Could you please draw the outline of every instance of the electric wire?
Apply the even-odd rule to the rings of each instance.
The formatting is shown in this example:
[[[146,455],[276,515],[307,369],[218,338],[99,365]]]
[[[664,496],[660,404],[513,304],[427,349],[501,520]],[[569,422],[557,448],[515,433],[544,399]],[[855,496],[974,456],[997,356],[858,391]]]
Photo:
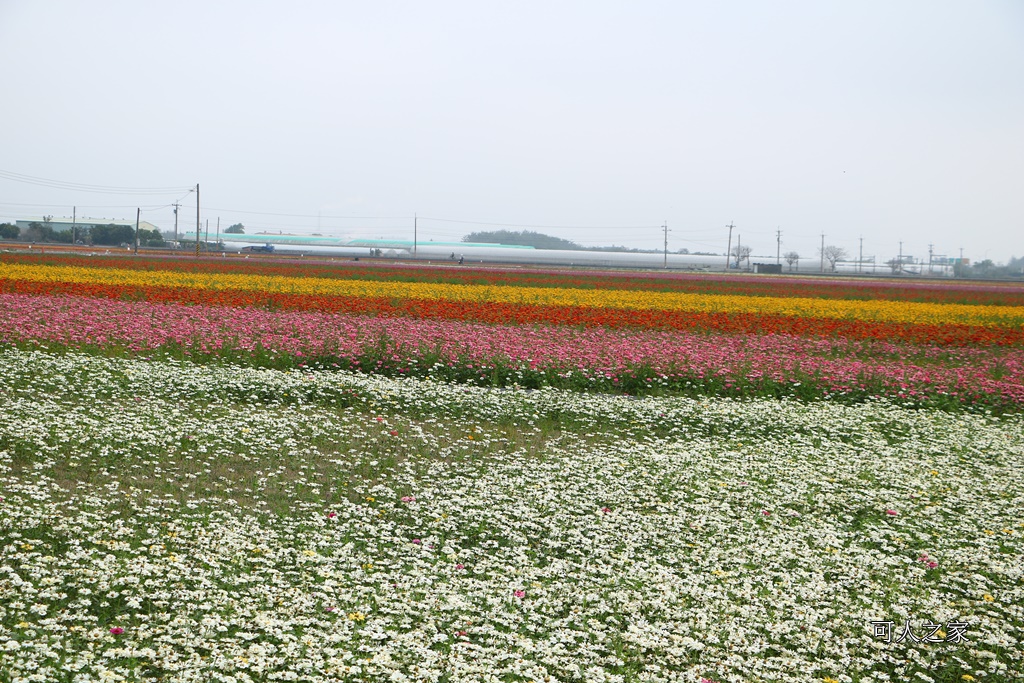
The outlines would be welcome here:
[[[82,192],[109,194],[136,195],[156,195],[177,194],[185,190],[184,186],[164,187],[136,187],[108,186],[56,180],[38,177],[0,169],[0,178],[16,182],[57,189]]]

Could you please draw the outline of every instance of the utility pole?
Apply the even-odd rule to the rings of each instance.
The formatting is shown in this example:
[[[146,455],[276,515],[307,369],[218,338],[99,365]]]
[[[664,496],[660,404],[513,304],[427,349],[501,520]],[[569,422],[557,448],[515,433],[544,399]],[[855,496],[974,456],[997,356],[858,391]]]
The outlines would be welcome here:
[[[932,261],[933,263],[933,245],[931,242],[929,245],[929,275],[933,275]]]
[[[862,272],[863,252],[863,239],[862,235],[859,239],[860,243],[858,263],[858,272]]]
[[[200,252],[200,188],[197,182],[196,191],[197,198],[196,207],[196,234],[195,255],[198,259]]]
[[[669,230],[667,226],[667,221],[663,223],[662,228],[664,232],[664,262],[663,267],[667,269],[667,238]]]
[[[139,228],[141,208],[137,208],[137,217],[135,229],[134,252],[136,256],[138,254],[139,238]]]
[[[899,250],[898,273],[902,273],[903,258],[902,251],[902,240],[899,243]]]
[[[727,249],[726,269],[727,273],[729,269],[730,254],[731,250],[731,241],[732,231],[735,226],[732,222],[725,227],[729,227],[729,237]]]
[[[220,217],[217,218],[216,235],[216,244],[218,244],[219,246],[220,224]]]
[[[76,235],[76,211],[77,207],[75,205],[73,208],[73,213],[72,236],[72,243],[73,245],[77,244]]]
[[[780,255],[781,243],[781,231],[777,226],[777,265],[781,265]]]
[[[206,219],[205,224],[205,240],[207,250],[209,249],[208,238],[209,234],[209,221],[210,220]]]
[[[176,202],[173,204],[174,208],[173,210],[175,222],[174,231],[174,239],[177,249],[178,237],[178,211],[180,204]]]
[[[960,277],[964,277],[965,270],[964,266],[963,257],[963,249],[961,246],[959,249],[960,254],[959,267]]]
[[[414,213],[414,258],[417,254],[418,234],[418,219],[417,214]]]
[[[740,268],[740,261],[742,253],[741,235],[737,233],[737,256],[736,267],[738,271]]]
[[[825,245],[824,243],[825,235],[823,232],[821,236],[822,237],[821,248],[820,253],[821,251],[821,260],[820,271],[824,274],[824,253]]]

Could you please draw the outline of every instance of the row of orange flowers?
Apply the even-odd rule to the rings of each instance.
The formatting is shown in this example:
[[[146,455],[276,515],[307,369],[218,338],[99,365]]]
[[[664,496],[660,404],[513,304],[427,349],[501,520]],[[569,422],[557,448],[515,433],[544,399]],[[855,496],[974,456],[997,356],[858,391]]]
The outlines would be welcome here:
[[[68,294],[92,297],[170,303],[320,312],[458,320],[502,324],[548,324],[590,327],[629,327],[649,329],[702,330],[739,334],[779,334],[901,341],[942,346],[968,346],[979,345],[1024,346],[1024,328],[1000,326],[909,324],[746,313],[699,313],[675,311],[537,305],[443,300],[399,299],[388,297],[342,296],[320,296],[247,290],[205,290],[196,288],[0,279],[0,292],[27,294]]]
[[[595,290],[548,287],[520,287],[505,285],[467,285],[423,282],[399,282],[263,275],[246,273],[197,273],[6,263],[0,263],[0,279],[16,281],[133,287],[190,289],[211,292],[239,291],[312,297],[384,299],[425,303],[429,302],[599,310],[607,309],[664,314],[763,316],[906,325],[954,325],[1018,329],[1024,326],[1024,307],[926,303],[920,302],[844,300],[791,297],[755,297],[731,295],[619,290]]]
[[[764,297],[881,300],[979,305],[1024,306],[1024,287],[1020,283],[970,282],[945,280],[913,281],[876,279],[773,276],[767,277],[717,273],[590,271],[521,268],[428,266],[420,262],[382,264],[367,262],[338,262],[324,260],[281,261],[265,259],[199,259],[127,257],[121,255],[97,256],[84,259],[80,256],[1,254],[0,262],[173,272],[255,274],[286,277],[381,281],[428,282],[437,284],[504,285],[523,287],[681,292]]]

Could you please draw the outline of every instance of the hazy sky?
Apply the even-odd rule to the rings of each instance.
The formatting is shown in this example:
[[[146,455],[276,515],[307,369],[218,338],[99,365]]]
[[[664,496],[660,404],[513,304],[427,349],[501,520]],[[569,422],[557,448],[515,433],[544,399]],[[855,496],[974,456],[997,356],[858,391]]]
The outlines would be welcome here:
[[[776,229],[782,230],[782,249],[813,258],[822,239],[856,254],[863,236],[865,253],[886,260],[899,252],[926,257],[931,242],[936,254],[1002,261],[1024,254],[1024,3],[1019,0],[680,1],[354,2],[191,2],[0,0],[0,94],[0,171],[104,188],[176,188],[158,195],[91,192],[0,179],[0,220],[51,214],[132,219],[141,203],[143,219],[171,229],[171,202],[181,197],[183,225],[195,222],[194,184],[200,183],[203,220],[260,229],[412,238],[412,214],[419,214],[419,239],[449,240],[501,223],[594,244],[661,247],[663,221],[670,227],[669,248],[725,252],[728,222],[757,255],[774,255]]]

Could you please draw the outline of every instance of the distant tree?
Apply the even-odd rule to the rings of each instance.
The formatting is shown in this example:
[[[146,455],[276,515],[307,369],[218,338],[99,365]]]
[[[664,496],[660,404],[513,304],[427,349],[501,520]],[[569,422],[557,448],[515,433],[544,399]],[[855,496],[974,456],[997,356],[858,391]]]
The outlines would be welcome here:
[[[998,277],[1000,268],[990,259],[985,259],[980,262],[976,263],[971,266],[971,274],[976,277]]]
[[[735,262],[735,266],[738,270],[742,261],[747,260],[749,263],[749,258],[752,252],[752,247],[738,244],[736,246],[732,247],[731,254],[734,258]]]
[[[791,251],[787,253],[783,257],[789,266],[791,271],[793,271],[795,267],[799,262],[800,256],[797,252]]]
[[[0,224],[0,238],[5,239],[17,239],[20,235],[20,230],[16,225],[8,223]]]
[[[686,248],[682,248],[678,250],[678,253],[683,255],[687,255],[691,252]]]
[[[826,245],[823,250],[819,250],[824,257],[829,263],[832,272],[836,272],[836,263],[841,260],[845,259],[847,257],[847,253],[845,249],[834,245]]]
[[[133,226],[123,225],[110,224],[94,226],[91,231],[93,245],[119,245],[123,243],[134,244],[135,235]]]
[[[37,242],[43,242],[48,233],[47,231],[52,232],[52,229],[42,223],[33,221],[29,223],[28,227],[23,231],[22,236],[26,241]]]
[[[236,223],[227,228],[225,231],[226,234],[244,234],[244,225],[240,223]]]
[[[140,227],[138,237],[139,245],[143,247],[163,247],[166,243],[163,237],[158,230],[148,230]]]
[[[887,265],[890,267],[892,274],[899,274],[902,270],[902,262],[898,258],[894,257],[887,261]]]
[[[553,249],[576,250],[583,249],[580,245],[569,240],[531,231],[520,231],[497,230],[470,233],[462,238],[463,242],[499,243],[508,245],[529,246],[539,249]]]

